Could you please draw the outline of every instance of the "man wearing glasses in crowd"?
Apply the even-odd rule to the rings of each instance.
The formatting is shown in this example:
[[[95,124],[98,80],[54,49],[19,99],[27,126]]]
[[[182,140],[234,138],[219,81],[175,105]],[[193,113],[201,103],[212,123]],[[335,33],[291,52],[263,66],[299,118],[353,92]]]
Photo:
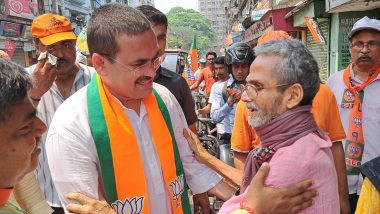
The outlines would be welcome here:
[[[380,126],[380,100],[378,96],[380,89],[380,21],[375,19],[364,17],[355,23],[348,35],[351,58],[351,62],[346,69],[340,71],[331,76],[326,82],[335,95],[339,108],[340,116],[347,138],[343,143],[345,150],[346,168],[349,191],[349,197],[352,214],[355,212],[358,198],[362,188],[363,177],[358,167],[380,155],[380,148],[379,144],[380,134],[379,130]]]
[[[31,31],[33,36],[41,42],[46,48],[46,52],[41,54],[46,54],[46,58],[40,59],[37,65],[29,69],[28,72],[31,73],[34,85],[30,92],[30,97],[37,106],[37,116],[49,127],[55,113],[59,106],[69,97],[77,91],[89,83],[92,76],[95,72],[93,68],[77,63],[76,62],[76,51],[75,47],[76,37],[73,31],[70,21],[66,18],[62,16],[46,13],[33,20]],[[49,205],[54,209],[55,213],[64,213],[54,185],[51,177],[46,155],[45,143],[46,139],[46,132],[41,139],[41,145],[42,153],[39,157],[39,163],[36,171],[36,175],[43,193]]]
[[[186,182],[192,190],[194,195],[210,191],[225,200],[236,191],[229,186],[213,171],[196,160],[183,135],[183,130],[187,128],[187,123],[181,108],[173,94],[165,87],[153,82],[157,70],[160,65],[160,53],[155,34],[151,28],[150,23],[141,12],[123,4],[116,3],[103,5],[95,12],[88,25],[87,41],[93,64],[97,73],[88,85],[65,102],[57,111],[50,126],[46,142],[46,150],[53,181],[63,205],[67,205],[70,201],[64,198],[68,192],[80,192],[94,199],[105,199],[118,210],[131,206],[144,213],[190,213],[189,207]]]

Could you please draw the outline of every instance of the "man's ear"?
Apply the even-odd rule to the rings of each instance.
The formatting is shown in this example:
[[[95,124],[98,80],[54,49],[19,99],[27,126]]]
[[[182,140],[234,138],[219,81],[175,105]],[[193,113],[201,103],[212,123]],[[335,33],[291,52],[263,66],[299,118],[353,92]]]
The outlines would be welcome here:
[[[299,83],[295,83],[287,89],[285,93],[286,93],[285,97],[286,107],[289,109],[291,109],[299,105],[302,100],[304,95],[303,88]]]
[[[105,57],[97,53],[93,53],[91,59],[92,57],[92,64],[93,66],[96,70],[98,74],[102,76],[106,76],[107,74],[105,67]]]

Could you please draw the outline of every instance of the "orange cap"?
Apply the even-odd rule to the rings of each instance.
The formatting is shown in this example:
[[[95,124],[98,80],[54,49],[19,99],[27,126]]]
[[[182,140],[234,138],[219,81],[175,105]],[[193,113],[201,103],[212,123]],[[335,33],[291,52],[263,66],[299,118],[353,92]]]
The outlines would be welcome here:
[[[76,36],[73,31],[70,21],[66,17],[49,13],[41,15],[34,19],[32,23],[32,27],[31,29],[32,35],[40,40],[42,44],[46,45],[50,45],[64,40],[75,40]]]
[[[5,52],[6,51],[0,50],[0,58],[4,58],[5,59],[10,60],[10,59],[9,55]]]
[[[262,35],[258,40],[257,45],[259,45],[272,40],[277,39],[289,39],[291,38],[289,34],[287,32],[283,31],[272,31]]]

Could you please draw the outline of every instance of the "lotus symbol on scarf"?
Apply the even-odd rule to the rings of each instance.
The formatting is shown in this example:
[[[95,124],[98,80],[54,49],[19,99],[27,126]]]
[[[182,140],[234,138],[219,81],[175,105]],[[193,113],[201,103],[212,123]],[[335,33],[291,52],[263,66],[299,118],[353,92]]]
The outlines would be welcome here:
[[[177,200],[177,207],[181,206],[178,200],[181,196],[184,190],[184,179],[183,174],[179,176],[175,179],[176,180],[171,182],[170,187],[172,188],[173,194],[173,200]]]
[[[359,127],[361,124],[361,118],[353,117],[353,121],[355,125],[355,127]]]
[[[118,214],[141,214],[143,209],[143,203],[144,197],[133,197],[130,201],[127,197],[124,202],[118,200],[111,204],[111,205],[116,212]]]

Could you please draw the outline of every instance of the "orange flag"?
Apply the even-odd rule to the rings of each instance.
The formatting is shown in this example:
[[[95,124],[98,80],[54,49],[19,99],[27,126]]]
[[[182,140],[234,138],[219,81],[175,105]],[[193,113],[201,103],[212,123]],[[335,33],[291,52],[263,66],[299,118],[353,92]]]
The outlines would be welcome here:
[[[189,52],[189,54],[191,58],[191,65],[193,73],[198,69],[198,57],[196,43],[196,35],[194,35],[193,42]]]

